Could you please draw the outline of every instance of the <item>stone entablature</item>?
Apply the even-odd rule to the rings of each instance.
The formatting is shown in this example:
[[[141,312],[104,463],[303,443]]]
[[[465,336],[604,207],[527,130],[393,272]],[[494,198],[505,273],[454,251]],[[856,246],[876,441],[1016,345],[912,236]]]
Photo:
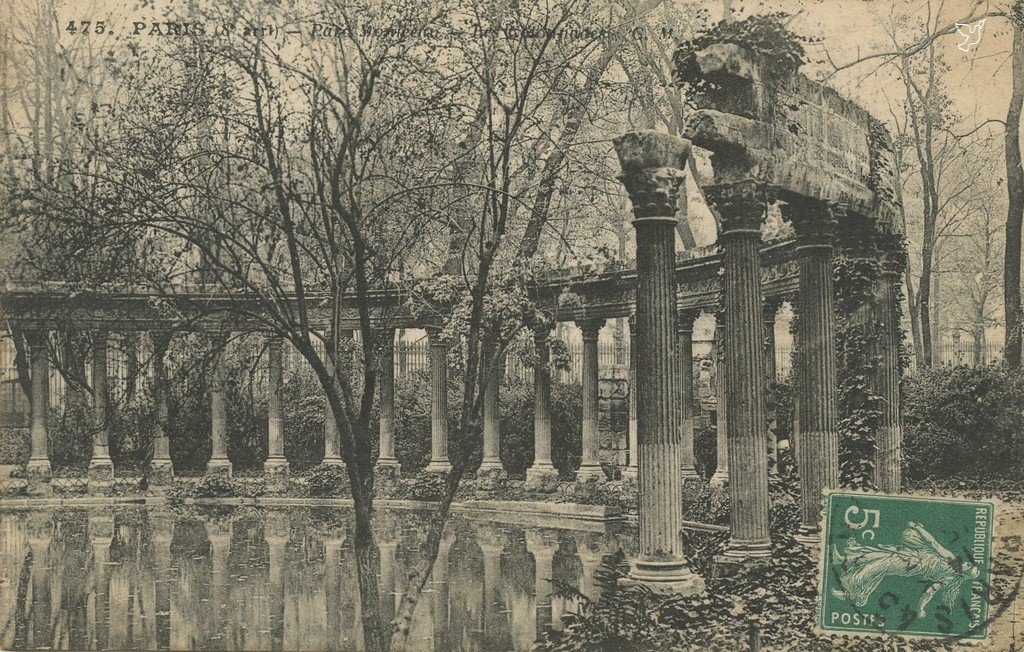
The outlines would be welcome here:
[[[868,112],[832,89],[799,73],[771,73],[768,64],[737,44],[715,44],[693,55],[701,75],[712,84],[695,98],[698,109],[690,115],[683,135],[699,147],[711,151],[716,185],[756,179],[784,199],[788,195],[807,197],[845,205],[849,210],[866,216],[884,230],[895,225],[896,207],[891,176],[894,167],[889,135]]]

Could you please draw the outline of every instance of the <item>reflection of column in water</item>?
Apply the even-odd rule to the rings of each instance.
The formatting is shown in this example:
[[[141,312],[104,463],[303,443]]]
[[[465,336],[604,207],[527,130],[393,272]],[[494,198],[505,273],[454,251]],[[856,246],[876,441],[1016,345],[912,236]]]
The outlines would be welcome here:
[[[598,541],[594,538],[581,533],[577,538],[577,551],[582,567],[580,586],[580,592],[593,602],[600,598],[601,590],[596,580],[597,573],[603,558],[603,553]]]
[[[288,573],[289,586],[287,596],[289,603],[287,614],[289,633],[285,643],[286,649],[323,649],[326,644],[326,593],[322,552],[318,542],[308,535],[301,540],[300,564]]]
[[[114,536],[110,549],[110,571],[108,599],[109,617],[108,622],[109,632],[108,645],[114,649],[129,649],[129,595],[131,591],[128,557],[129,538],[130,532],[126,524],[124,515],[118,514],[115,518]]]
[[[378,545],[380,560],[379,589],[381,597],[381,620],[386,625],[394,618],[397,594],[395,587],[395,567],[398,542],[393,538],[381,536]]]
[[[483,556],[482,624],[484,648],[489,649],[495,646],[487,644],[498,634],[500,629],[499,622],[500,617],[497,590],[500,585],[500,579],[501,557],[504,546],[499,533],[486,526],[478,526],[477,540]]]
[[[534,603],[536,614],[536,624],[537,628],[534,633],[534,640],[540,631],[550,623],[552,617],[553,569],[555,552],[558,546],[557,540],[552,533],[541,530],[531,530],[526,532],[526,544],[528,551],[533,555],[535,572]]]
[[[91,567],[91,551],[88,545],[85,514],[81,512],[70,512],[58,517],[58,538],[56,542],[56,558],[60,566],[54,572],[60,573],[63,578],[60,600],[60,611],[56,620],[55,642],[68,649],[85,649],[89,647],[88,628],[88,616],[91,593],[90,583]]]
[[[341,593],[340,568],[341,560],[341,549],[344,539],[336,535],[327,535],[324,539],[324,543],[326,594],[327,641],[327,649],[337,649],[342,638],[341,629],[341,610],[340,605]]]
[[[106,649],[108,644],[108,559],[113,529],[113,518],[104,514],[92,514],[89,518],[88,526],[93,558],[92,571],[93,587],[92,607],[89,616],[92,623],[89,637],[91,649]]]
[[[498,593],[500,597],[504,616],[500,623],[507,628],[502,634],[499,642],[502,649],[525,650],[531,647],[536,638],[536,611],[534,599],[534,582],[530,580],[533,567],[532,559],[528,553],[517,546],[512,547],[503,564],[501,582]],[[509,540],[515,541],[518,537],[510,535]]]
[[[13,513],[5,513],[2,518],[3,528],[1,537],[3,549],[2,584],[0,590],[0,613],[11,616],[10,626],[4,628],[0,642],[0,649],[10,649],[14,647],[25,647],[26,642],[20,629],[20,622],[26,607],[18,603],[18,592],[22,567],[30,550],[25,531],[23,516]]]
[[[284,570],[286,550],[288,539],[288,526],[287,515],[283,513],[273,512],[267,514],[264,529],[264,534],[268,547],[268,585],[269,621],[271,629],[272,644],[271,649],[276,651],[283,649],[284,635]]]
[[[212,622],[212,627],[209,633],[208,646],[212,649],[224,649],[226,644],[225,629],[228,622],[232,617],[228,597],[228,591],[230,584],[228,561],[231,544],[231,523],[205,523],[210,546],[212,566],[211,588],[212,592],[210,613]]]
[[[455,539],[454,534],[450,533],[441,539],[437,556],[432,571],[430,587],[433,592],[430,599],[430,620],[433,630],[433,649],[438,650],[445,650],[453,648],[448,644],[449,612],[449,593],[448,572],[450,551]]]
[[[152,536],[154,567],[153,567],[155,590],[155,596],[153,606],[155,622],[156,648],[162,650],[170,649],[170,633],[171,629],[170,608],[170,593],[171,577],[170,573],[171,559],[171,545],[174,523],[173,519],[166,515],[158,515],[150,510],[149,515],[150,529]]]
[[[50,617],[51,611],[49,585],[49,550],[52,534],[52,523],[48,517],[38,518],[29,522],[28,539],[32,554],[32,560],[30,569],[32,617],[30,648],[52,648]]]

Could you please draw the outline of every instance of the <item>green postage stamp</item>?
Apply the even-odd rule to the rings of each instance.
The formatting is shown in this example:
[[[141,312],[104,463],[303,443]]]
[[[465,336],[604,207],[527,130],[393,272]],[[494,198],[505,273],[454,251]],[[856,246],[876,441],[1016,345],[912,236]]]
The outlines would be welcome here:
[[[981,639],[987,636],[990,576],[995,506],[992,502],[834,491],[827,496],[823,540],[819,627],[823,632],[878,633],[893,635]]]

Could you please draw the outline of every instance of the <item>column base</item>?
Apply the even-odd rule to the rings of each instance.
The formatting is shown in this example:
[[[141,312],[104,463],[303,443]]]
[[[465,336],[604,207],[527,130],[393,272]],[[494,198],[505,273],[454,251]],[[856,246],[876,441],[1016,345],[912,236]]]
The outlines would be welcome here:
[[[263,464],[263,475],[266,480],[278,480],[287,479],[289,475],[289,463],[285,457],[268,457]]]
[[[232,474],[232,465],[229,459],[225,458],[213,458],[206,464],[205,475],[210,476],[216,476],[230,478]]]
[[[820,529],[807,526],[800,526],[797,533],[794,536],[794,540],[805,546],[812,547],[816,547],[820,545],[821,541],[821,533]]]
[[[382,468],[386,467],[390,467],[401,468],[397,458],[391,457],[379,457],[375,465],[377,467]]]
[[[622,469],[622,480],[631,480],[636,481],[638,478],[638,467],[633,465],[628,465]]]
[[[526,474],[525,489],[542,493],[552,493],[558,490],[559,478],[559,472],[551,463],[541,464],[534,464],[526,470]]]
[[[626,586],[643,585],[655,593],[662,594],[680,594],[686,597],[704,594],[705,586],[703,579],[685,566],[685,562],[678,560],[667,561],[635,560],[628,575],[620,580],[620,584]]]
[[[771,557],[772,551],[772,546],[770,541],[730,539],[723,553],[715,558],[715,563],[731,564],[742,563],[753,560],[764,559]]]
[[[113,463],[110,457],[94,457],[90,461],[87,473],[90,485],[97,483],[107,483],[113,480],[114,476],[114,468]]]
[[[441,460],[431,460],[424,470],[425,473],[449,473],[452,469],[452,465],[448,459]]]
[[[728,483],[728,469],[717,469],[708,482],[710,486],[718,488],[725,487]]]
[[[50,482],[52,476],[51,467],[49,460],[45,458],[38,459],[29,459],[25,467],[27,484],[27,489],[30,494],[49,494],[52,490]]]
[[[327,467],[331,467],[342,468],[346,465],[343,460],[340,456],[335,456],[326,456],[323,458],[320,466]]]
[[[168,486],[173,484],[174,478],[173,462],[168,458],[152,459],[148,468],[148,481],[150,486]]]
[[[602,467],[598,464],[588,464],[580,466],[576,473],[576,483],[600,482],[604,482],[606,477]]]

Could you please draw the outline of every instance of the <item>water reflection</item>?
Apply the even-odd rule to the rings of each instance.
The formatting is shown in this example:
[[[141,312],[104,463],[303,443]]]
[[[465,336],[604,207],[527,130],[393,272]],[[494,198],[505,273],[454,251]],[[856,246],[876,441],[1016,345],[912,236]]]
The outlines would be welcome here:
[[[3,574],[0,580],[0,649],[355,650],[364,648],[350,511],[322,508],[298,509],[195,510],[186,514],[139,506],[108,509],[63,509],[58,512],[0,511]],[[632,537],[626,532],[588,532],[480,523],[455,517],[443,539],[433,574],[413,615],[408,645],[413,650],[527,650],[544,627],[560,627],[560,615],[578,608],[577,600],[559,596],[555,584],[574,587],[590,597],[597,593],[596,573],[603,556],[630,545]],[[398,511],[382,513],[375,524],[379,546],[380,605],[386,619],[393,618],[411,568],[425,546],[425,515]]]

